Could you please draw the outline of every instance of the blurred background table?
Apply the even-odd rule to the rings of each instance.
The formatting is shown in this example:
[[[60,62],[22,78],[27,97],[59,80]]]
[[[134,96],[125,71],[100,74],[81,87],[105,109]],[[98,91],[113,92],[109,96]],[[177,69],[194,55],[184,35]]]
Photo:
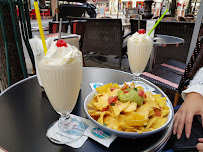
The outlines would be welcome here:
[[[138,139],[134,139],[118,138],[113,142],[109,148],[107,148],[93,140],[89,138],[81,148],[75,149],[65,145],[58,145],[51,142],[46,136],[47,130],[52,123],[59,119],[59,115],[55,112],[45,94],[42,89],[39,85],[36,76],[34,76],[23,80],[15,84],[9,88],[4,91],[0,96],[0,123],[1,121],[0,130],[0,146],[6,150],[10,152],[18,152],[27,151],[31,152],[60,151],[83,152],[85,151],[92,152],[98,151],[99,152],[122,151],[160,151],[164,146],[168,140],[171,134],[173,122],[165,129],[151,136],[144,138]],[[78,98],[77,103],[72,113],[80,116],[86,118],[83,107],[83,103],[86,96],[92,91],[89,85],[91,83],[96,83],[100,82],[105,84],[111,82],[115,83],[122,84],[126,81],[131,81],[133,77],[132,74],[120,71],[107,69],[97,68],[89,68],[85,67],[87,68],[83,68],[83,77],[81,86],[81,90]],[[155,93],[161,93],[156,87]]]
[[[184,40],[181,38],[173,36],[163,35],[157,34],[156,36],[155,34],[154,41],[154,46],[176,46],[180,45],[184,43]]]

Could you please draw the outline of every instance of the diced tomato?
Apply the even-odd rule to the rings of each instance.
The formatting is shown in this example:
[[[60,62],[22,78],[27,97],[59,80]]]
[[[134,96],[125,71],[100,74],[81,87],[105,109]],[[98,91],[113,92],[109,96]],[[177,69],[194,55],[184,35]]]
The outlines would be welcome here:
[[[138,92],[138,96],[139,94],[142,98],[144,95],[144,91],[140,89]]]
[[[115,90],[117,88],[111,88],[111,91]]]
[[[122,87],[121,90],[124,90],[128,88],[128,85],[126,85]]]
[[[97,120],[95,116],[90,116],[95,120]]]
[[[117,101],[117,96],[111,96],[108,98],[108,102],[109,104],[114,103]]]
[[[147,98],[147,95],[145,94],[144,93],[144,97]]]
[[[125,94],[129,92],[128,90],[125,90],[124,93]]]
[[[159,109],[155,109],[154,111],[157,116],[161,116],[161,111]]]
[[[108,111],[108,108],[104,108],[103,107],[102,112],[107,111]]]

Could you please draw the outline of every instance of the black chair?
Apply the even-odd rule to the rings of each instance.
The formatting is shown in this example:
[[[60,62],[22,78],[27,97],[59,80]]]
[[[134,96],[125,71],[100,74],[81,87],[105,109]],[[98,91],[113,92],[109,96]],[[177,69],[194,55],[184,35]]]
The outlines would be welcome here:
[[[129,17],[132,19],[134,18],[139,19],[139,16],[141,15],[137,14],[133,14]]]
[[[82,50],[82,46],[83,42],[85,29],[86,25],[86,22],[87,18],[81,17],[75,17],[67,16],[67,20],[68,20],[70,24],[70,28],[72,29],[70,29],[72,34],[76,34],[81,36],[80,39],[79,44],[80,42],[80,50]]]
[[[49,22],[49,33],[58,33],[59,31],[59,26],[60,22],[56,21],[51,21],[53,22]],[[68,32],[68,28],[69,22],[67,21],[62,21],[62,23],[61,32],[66,33]]]
[[[122,24],[121,19],[87,19],[82,47],[82,51],[83,53],[88,52],[93,52],[105,55],[115,55],[119,57],[119,67],[121,68],[122,49],[123,41],[123,37]]]
[[[107,19],[112,19],[112,17],[107,16],[103,16],[100,18]]]
[[[203,39],[200,40],[200,37],[197,42],[196,47],[188,64],[187,65],[183,63],[173,60],[170,61],[157,66],[149,72],[143,72],[140,76],[154,83],[159,86],[175,92],[174,106],[177,106],[179,101],[180,93],[188,84],[190,80],[195,74],[199,68],[203,66],[202,57],[203,59]]]
[[[65,4],[61,4],[59,8],[60,12],[59,14],[59,18],[62,18],[63,21],[67,19],[67,16],[80,17],[82,17],[84,15],[87,8],[87,6],[85,5],[81,5]]]
[[[178,19],[174,17],[166,17],[161,20],[163,21],[178,21]]]
[[[184,21],[188,22],[188,21],[185,17],[179,16],[178,17],[178,21]]]

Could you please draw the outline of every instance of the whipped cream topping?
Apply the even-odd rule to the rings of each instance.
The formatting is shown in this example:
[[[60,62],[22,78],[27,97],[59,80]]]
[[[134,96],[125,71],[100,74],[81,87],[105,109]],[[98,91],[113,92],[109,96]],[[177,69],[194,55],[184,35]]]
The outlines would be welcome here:
[[[70,63],[75,61],[76,57],[81,56],[82,53],[74,46],[72,46],[68,44],[67,43],[67,47],[61,46],[63,47],[57,47],[56,45],[57,41],[53,41],[46,54],[45,58],[44,58],[48,64],[61,64]],[[47,60],[49,59],[57,59],[55,60]],[[62,60],[57,60],[60,59]]]
[[[144,34],[140,34],[137,32],[133,34],[129,39],[132,41],[135,41],[133,42],[137,44],[141,43],[145,43],[150,42],[151,44],[152,40],[146,33]]]

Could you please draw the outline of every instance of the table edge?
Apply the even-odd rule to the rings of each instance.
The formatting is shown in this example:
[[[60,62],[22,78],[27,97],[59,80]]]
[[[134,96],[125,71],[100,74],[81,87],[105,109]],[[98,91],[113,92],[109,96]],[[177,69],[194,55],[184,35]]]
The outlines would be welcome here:
[[[34,75],[32,76],[31,76],[27,78],[21,80],[15,83],[9,87],[4,90],[4,91],[0,93],[0,97],[1,96],[9,90],[15,86],[23,82],[33,78],[37,76],[38,75]],[[83,69],[98,69],[107,70],[119,72],[131,75],[133,76],[133,74],[126,72],[118,70],[106,68],[94,67],[83,67]]]

